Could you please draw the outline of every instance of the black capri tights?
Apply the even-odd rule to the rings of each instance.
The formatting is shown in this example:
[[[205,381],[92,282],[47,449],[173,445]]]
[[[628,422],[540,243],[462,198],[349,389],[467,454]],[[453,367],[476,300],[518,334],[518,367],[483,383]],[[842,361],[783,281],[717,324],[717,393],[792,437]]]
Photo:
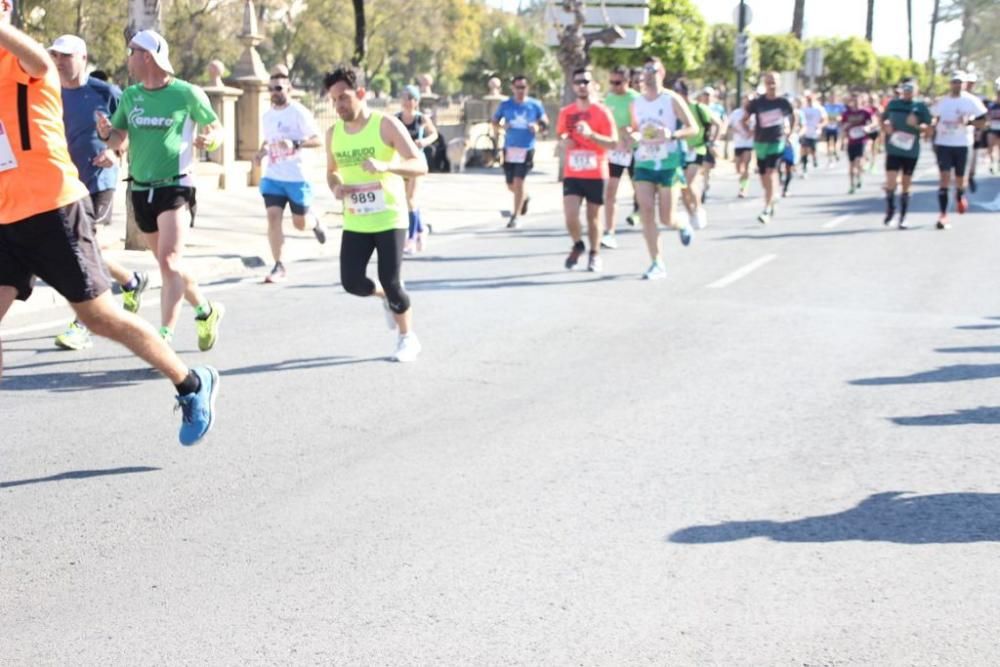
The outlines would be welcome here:
[[[366,269],[373,252],[377,251],[377,267],[379,280],[386,295],[390,309],[397,314],[405,313],[410,308],[410,300],[402,285],[401,276],[401,268],[404,246],[408,230],[404,228],[375,233],[360,233],[345,230],[342,235],[340,258],[341,282],[346,291],[351,294],[364,297],[371,296],[375,290],[375,283],[366,276]]]

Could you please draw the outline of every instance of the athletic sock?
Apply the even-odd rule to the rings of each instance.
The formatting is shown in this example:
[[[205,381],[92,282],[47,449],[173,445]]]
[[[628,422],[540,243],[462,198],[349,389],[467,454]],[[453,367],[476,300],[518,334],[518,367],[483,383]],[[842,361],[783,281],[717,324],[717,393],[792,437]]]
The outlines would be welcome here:
[[[895,210],[895,195],[894,191],[888,191],[887,189],[886,193],[887,211],[890,212]]]
[[[183,396],[192,394],[198,392],[201,387],[201,382],[198,376],[193,371],[189,371],[188,375],[185,378],[180,384],[176,384],[175,387],[179,395]]]
[[[408,228],[408,238],[412,239],[416,236],[417,230],[417,221],[416,216],[414,211],[409,211],[408,214],[409,225]]]
[[[940,213],[943,215],[947,213],[948,199],[948,188],[939,188],[938,193],[938,200]]]
[[[964,195],[965,189],[963,188],[956,188],[956,195],[957,199],[961,199]]]
[[[139,277],[137,272],[133,272],[131,277],[128,282],[122,285],[121,286],[124,291],[134,291],[138,287],[139,281]]]
[[[910,194],[907,190],[901,193],[900,200],[900,215],[901,219],[906,216],[909,202]]]
[[[211,314],[213,309],[212,308],[210,302],[206,302],[203,304],[198,305],[195,309],[196,319],[207,319]]]

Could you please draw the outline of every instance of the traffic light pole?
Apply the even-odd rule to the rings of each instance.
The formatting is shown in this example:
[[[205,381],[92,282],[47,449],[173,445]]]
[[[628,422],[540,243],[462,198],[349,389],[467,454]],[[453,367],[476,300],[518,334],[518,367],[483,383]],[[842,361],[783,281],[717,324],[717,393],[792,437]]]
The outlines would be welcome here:
[[[737,67],[736,94],[735,107],[739,107],[742,99],[742,91],[745,67]],[[745,0],[740,0],[738,16],[738,21],[737,44],[739,43],[741,34],[743,35],[745,28]]]

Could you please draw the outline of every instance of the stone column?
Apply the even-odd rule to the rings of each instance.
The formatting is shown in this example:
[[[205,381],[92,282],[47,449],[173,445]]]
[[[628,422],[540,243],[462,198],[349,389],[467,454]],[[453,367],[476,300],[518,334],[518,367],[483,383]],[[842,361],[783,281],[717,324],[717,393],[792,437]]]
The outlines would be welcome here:
[[[223,131],[223,142],[221,147],[215,151],[208,153],[208,160],[220,165],[222,169],[220,187],[226,189],[238,184],[238,180],[234,180],[237,149],[237,115],[236,110],[237,100],[243,95],[243,91],[238,88],[221,85],[204,87],[204,92],[208,95],[214,111],[219,118]]]
[[[252,161],[247,185],[258,185],[261,177],[260,167],[252,163],[253,156],[259,149],[263,141],[263,128],[262,119],[264,112],[270,107],[270,98],[267,90],[269,75],[256,48],[263,38],[258,32],[256,17],[252,0],[246,0],[244,8],[243,29],[240,38],[245,47],[228,83],[242,92],[236,102],[236,132],[235,154],[237,160]]]

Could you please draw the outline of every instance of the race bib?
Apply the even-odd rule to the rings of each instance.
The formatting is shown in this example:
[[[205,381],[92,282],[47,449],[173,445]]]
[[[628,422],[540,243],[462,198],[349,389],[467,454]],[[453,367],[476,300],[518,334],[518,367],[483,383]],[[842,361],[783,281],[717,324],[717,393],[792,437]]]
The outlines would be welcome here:
[[[270,164],[274,164],[282,162],[290,158],[295,152],[294,148],[290,149],[280,141],[269,143],[268,148],[268,156]]]
[[[663,161],[669,158],[670,149],[674,142],[658,142],[654,143],[648,142],[640,142],[635,154],[635,160],[645,162],[652,162]]]
[[[527,161],[528,148],[508,147],[505,150],[505,162],[511,164],[523,164]]]
[[[860,139],[866,136],[868,132],[864,126],[853,126],[848,131],[848,136],[853,139]]]
[[[764,128],[774,127],[782,125],[784,121],[784,115],[781,109],[773,109],[757,113],[758,115],[759,125]]]
[[[905,151],[909,151],[913,149],[917,137],[918,136],[910,133],[899,131],[895,131],[890,135],[889,142],[891,145]]]
[[[15,169],[18,165],[11,146],[8,135],[2,122],[0,122],[0,172]]]
[[[567,161],[567,170],[570,172],[590,172],[598,169],[598,157],[595,151],[579,150],[572,150],[568,152]]]
[[[633,156],[631,151],[623,150],[616,150],[609,153],[609,159],[610,163],[618,166],[627,167],[632,163]]]
[[[344,199],[347,212],[351,215],[368,215],[382,212],[386,210],[385,194],[380,182],[349,186],[344,186]]]

